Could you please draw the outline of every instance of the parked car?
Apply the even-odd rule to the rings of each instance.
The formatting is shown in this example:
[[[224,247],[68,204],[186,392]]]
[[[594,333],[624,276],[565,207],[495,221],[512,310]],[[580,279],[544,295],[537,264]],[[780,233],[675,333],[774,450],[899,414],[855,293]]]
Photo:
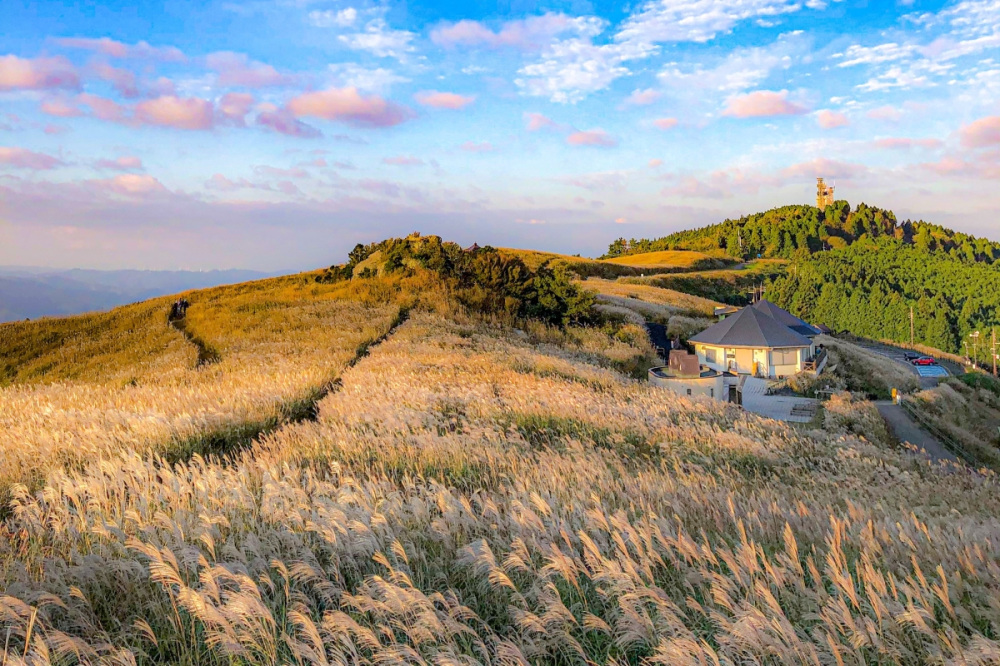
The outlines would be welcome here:
[[[937,365],[937,361],[933,358],[925,356],[922,356],[911,361],[913,365],[920,366],[926,366]]]
[[[911,363],[917,359],[922,357],[923,355],[916,352],[908,351],[903,354],[906,360]]]

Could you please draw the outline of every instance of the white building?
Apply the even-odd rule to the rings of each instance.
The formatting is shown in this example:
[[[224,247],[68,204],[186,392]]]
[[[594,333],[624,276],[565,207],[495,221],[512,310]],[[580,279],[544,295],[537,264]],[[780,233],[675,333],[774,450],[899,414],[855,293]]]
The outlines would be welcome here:
[[[733,314],[691,338],[699,363],[716,371],[775,379],[790,376],[803,371],[820,372],[825,362],[825,353],[818,354],[812,338],[820,332],[805,322],[768,301],[762,300]]]

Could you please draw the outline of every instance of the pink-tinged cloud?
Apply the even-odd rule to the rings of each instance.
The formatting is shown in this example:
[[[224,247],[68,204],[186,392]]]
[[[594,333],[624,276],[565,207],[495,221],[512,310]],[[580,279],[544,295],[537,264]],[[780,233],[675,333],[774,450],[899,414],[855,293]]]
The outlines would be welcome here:
[[[909,150],[916,147],[931,149],[938,148],[943,146],[943,142],[936,139],[914,139],[898,137],[890,137],[879,139],[874,141],[874,147],[885,150]]]
[[[438,26],[431,31],[430,38],[433,43],[446,48],[452,48],[458,46],[496,48],[506,47],[527,50],[537,50],[545,47],[559,34],[579,28],[581,23],[564,14],[548,13],[541,16],[535,16],[520,20],[516,20],[505,22],[497,32],[480,22],[472,20],[463,20]]]
[[[0,91],[21,89],[30,90],[55,89],[77,89],[80,84],[80,78],[74,67],[65,57],[46,57],[27,59],[12,55],[0,56]]]
[[[868,173],[868,168],[861,164],[844,162],[823,158],[819,158],[814,160],[793,165],[781,171],[781,175],[786,178],[803,178],[824,177],[828,179],[850,179],[859,177]]]
[[[76,98],[79,102],[89,107],[93,115],[99,119],[111,122],[125,122],[127,114],[127,109],[112,100],[88,93],[82,93]]]
[[[525,112],[524,117],[526,124],[526,129],[530,132],[539,131],[545,129],[558,129],[558,124],[541,113],[531,112]]]
[[[123,171],[128,171],[141,170],[143,166],[141,159],[134,156],[122,156],[115,159],[102,159],[97,161],[94,166],[99,169]]]
[[[420,166],[424,164],[424,160],[413,156],[402,155],[383,158],[382,162],[387,165],[406,166]]]
[[[478,153],[486,153],[495,151],[495,148],[493,144],[489,142],[475,143],[477,142],[467,141],[459,147],[464,151]]]
[[[40,109],[45,114],[58,117],[77,117],[83,114],[79,108],[65,100],[56,98],[47,100],[41,104]]]
[[[670,117],[666,117],[653,120],[653,125],[657,128],[663,130],[668,130],[673,128],[678,125],[678,119]]]
[[[454,93],[430,90],[416,93],[414,97],[419,104],[438,109],[446,109],[457,110],[462,109],[471,104],[476,100],[475,96],[465,96]]]
[[[959,133],[961,138],[961,142],[964,147],[972,149],[977,149],[1000,144],[1000,116],[993,116],[980,119],[962,127]]]
[[[322,137],[322,131],[299,120],[289,111],[282,109],[264,110],[259,113],[256,119],[256,124],[270,129],[284,135],[308,139]]]
[[[738,95],[729,99],[723,115],[740,118],[770,117],[788,115],[800,115],[808,112],[807,108],[791,102],[787,99],[787,91],[756,91],[743,95]]]
[[[49,124],[44,126],[43,132],[48,135],[57,135],[65,133],[70,131],[70,129],[66,127]]]
[[[90,66],[91,71],[95,77],[108,82],[112,84],[119,94],[127,98],[133,98],[138,97],[139,93],[136,77],[134,73],[128,70],[114,67],[105,63],[95,63]]]
[[[411,118],[414,114],[408,108],[386,100],[376,95],[365,96],[360,94],[355,87],[333,88],[321,91],[308,92],[293,98],[288,103],[286,108],[297,117],[309,116],[366,127],[387,127],[397,125]]]
[[[922,169],[941,176],[951,177],[974,178],[995,182],[1000,181],[1000,151],[988,151],[984,153],[980,153],[971,159],[952,155],[946,156],[936,162],[930,163],[924,163],[920,165]]]
[[[846,115],[842,113],[829,110],[821,110],[816,115],[817,123],[821,129],[834,129],[848,126],[850,122]]]
[[[624,106],[646,106],[654,103],[661,97],[660,93],[652,89],[644,89],[646,90],[635,89],[624,101]]]
[[[162,96],[154,99],[141,102],[135,106],[135,117],[138,121],[150,125],[188,130],[206,130],[212,128],[214,121],[213,106],[211,102],[198,98],[181,98],[174,96]]]
[[[219,173],[215,173],[204,183],[205,189],[227,192],[236,191],[234,190],[252,187],[251,183],[242,178],[237,181],[232,180]]]
[[[278,72],[273,66],[251,60],[244,54],[225,51],[209,54],[206,58],[206,64],[209,69],[215,70],[218,74],[217,84],[224,87],[239,87],[258,88],[288,85],[294,81],[293,77]]]
[[[617,140],[612,137],[601,129],[593,129],[573,132],[566,137],[566,141],[569,145],[578,146],[609,147],[617,146]]]
[[[18,147],[4,147],[0,146],[0,166],[7,166],[16,168],[36,170],[47,170],[55,168],[64,164],[61,160],[49,155],[32,151]]]
[[[648,161],[647,165],[651,168],[657,168],[663,165],[663,159],[653,158]]]
[[[152,194],[165,193],[166,189],[157,179],[149,175],[131,174],[122,174],[109,179],[94,181],[99,188],[123,195],[139,197]]]
[[[217,108],[219,115],[226,121],[237,126],[241,127],[245,126],[245,117],[253,105],[254,101],[253,95],[246,93],[227,93],[218,101]]]
[[[903,116],[902,111],[890,105],[886,105],[871,110],[866,113],[867,117],[872,119],[886,121],[896,122]]]
[[[55,41],[62,47],[92,51],[114,58],[125,59],[138,59],[155,60],[167,62],[182,62],[186,60],[184,53],[174,47],[154,47],[144,41],[131,45],[104,37],[106,38],[63,38]]]

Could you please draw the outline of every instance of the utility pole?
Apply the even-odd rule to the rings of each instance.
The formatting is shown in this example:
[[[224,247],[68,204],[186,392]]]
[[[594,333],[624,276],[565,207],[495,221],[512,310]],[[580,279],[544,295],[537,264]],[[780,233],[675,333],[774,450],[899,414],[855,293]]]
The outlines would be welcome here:
[[[914,312],[912,304],[910,307],[910,344],[912,348],[914,345]]]
[[[968,335],[973,339],[973,355],[972,362],[973,368],[978,368],[977,359],[978,361],[978,341],[980,336],[980,332],[978,330]]]
[[[998,361],[997,352],[996,331],[995,327],[992,327],[992,354],[993,374],[995,378],[997,375],[997,359]]]

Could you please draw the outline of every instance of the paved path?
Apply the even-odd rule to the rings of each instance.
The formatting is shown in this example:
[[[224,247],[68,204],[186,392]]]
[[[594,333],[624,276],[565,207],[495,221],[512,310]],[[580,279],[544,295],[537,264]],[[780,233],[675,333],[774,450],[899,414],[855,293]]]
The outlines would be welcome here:
[[[902,442],[908,442],[919,448],[924,450],[931,459],[936,461],[945,460],[959,462],[958,458],[944,447],[942,443],[934,437],[920,428],[902,408],[890,401],[876,401],[876,406],[894,436]]]
[[[772,419],[794,422],[805,423],[810,422],[815,415],[819,401],[814,399],[791,396],[779,396],[765,395],[768,384],[766,380],[753,377],[747,377],[743,385],[742,398],[742,406],[748,411],[753,412]]]

